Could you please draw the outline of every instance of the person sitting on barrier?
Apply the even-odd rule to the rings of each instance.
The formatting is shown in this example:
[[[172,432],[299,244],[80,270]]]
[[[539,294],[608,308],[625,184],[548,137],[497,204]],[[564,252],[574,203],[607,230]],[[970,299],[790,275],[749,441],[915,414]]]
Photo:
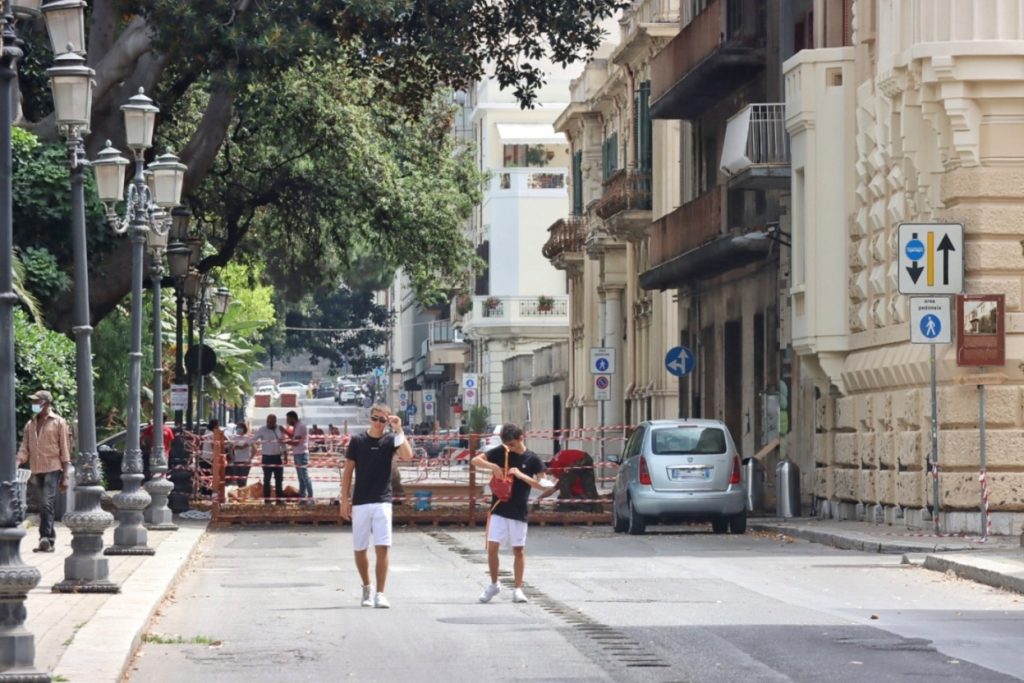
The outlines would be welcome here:
[[[595,502],[581,503],[559,503],[559,508],[577,510],[586,510],[594,512],[602,512],[602,507],[596,487],[594,464],[590,455],[584,451],[576,449],[562,449],[548,464],[548,470],[558,481],[557,487],[546,490],[538,499],[538,501],[553,495],[557,492],[559,500],[577,500],[584,499]]]
[[[229,441],[230,456],[226,484],[242,487],[246,485],[251,468],[251,461],[252,457],[251,446],[257,437],[248,433],[248,425],[245,421],[237,423],[235,434]]]
[[[309,429],[308,433],[309,439],[309,450],[311,453],[315,452],[319,453],[324,452],[327,450],[324,430],[314,423]]]
[[[351,520],[353,545],[356,566],[362,582],[362,607],[390,608],[390,603],[384,595],[388,569],[388,552],[391,544],[393,491],[392,487],[393,465],[396,454],[401,461],[413,460],[412,448],[404,433],[401,418],[391,414],[390,408],[383,404],[376,404],[371,408],[369,429],[352,437],[347,448],[340,502],[340,515],[343,520]],[[370,583],[368,551],[371,540],[375,546],[376,560],[376,593]],[[385,433],[385,425],[389,425],[393,433]]]
[[[275,488],[275,497],[279,505],[283,503],[283,467],[287,462],[284,446],[285,433],[277,423],[276,415],[268,414],[265,424],[255,433],[255,438],[261,445],[261,462],[263,469],[263,496],[265,504],[270,504],[270,481],[273,476]]]

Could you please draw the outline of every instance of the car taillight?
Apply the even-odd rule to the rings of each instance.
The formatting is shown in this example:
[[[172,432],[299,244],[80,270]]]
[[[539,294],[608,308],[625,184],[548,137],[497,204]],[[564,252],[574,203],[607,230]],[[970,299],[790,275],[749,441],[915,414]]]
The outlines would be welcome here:
[[[639,460],[639,484],[648,486],[653,485],[645,458],[641,456]]]
[[[741,484],[741,462],[738,455],[734,456],[733,468],[730,480],[730,485],[737,485]]]

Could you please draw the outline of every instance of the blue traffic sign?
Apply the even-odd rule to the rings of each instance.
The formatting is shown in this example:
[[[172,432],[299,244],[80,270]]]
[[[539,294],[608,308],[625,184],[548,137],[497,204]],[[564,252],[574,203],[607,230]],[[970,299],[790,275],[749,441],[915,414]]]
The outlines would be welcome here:
[[[687,348],[680,345],[669,350],[665,357],[665,366],[669,373],[680,378],[692,372],[695,366],[695,358],[692,352]]]
[[[415,404],[411,403],[407,406],[406,410],[409,415],[415,415],[417,412],[417,407]]]
[[[373,373],[376,377],[380,377],[384,375],[384,368],[380,367],[373,369]]]
[[[598,358],[594,364],[595,369],[600,372],[607,372],[610,366],[610,361],[606,358]]]
[[[933,314],[925,314],[920,321],[920,326],[921,332],[926,338],[931,339],[938,337],[942,331],[942,323],[940,318]]]
[[[919,261],[923,259],[925,255],[925,246],[923,242],[915,237],[915,238],[908,241],[905,247],[905,253],[909,261]]]
[[[475,388],[476,384],[475,380],[471,378],[466,378],[464,384],[466,389],[471,389]]]

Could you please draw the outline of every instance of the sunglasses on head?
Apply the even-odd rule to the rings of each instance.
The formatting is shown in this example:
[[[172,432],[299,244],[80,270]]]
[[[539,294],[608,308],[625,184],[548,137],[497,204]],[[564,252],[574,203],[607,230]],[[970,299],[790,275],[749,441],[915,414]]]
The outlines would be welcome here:
[[[371,416],[370,419],[373,422],[377,422],[382,424],[386,424],[388,422],[388,418],[385,416]]]

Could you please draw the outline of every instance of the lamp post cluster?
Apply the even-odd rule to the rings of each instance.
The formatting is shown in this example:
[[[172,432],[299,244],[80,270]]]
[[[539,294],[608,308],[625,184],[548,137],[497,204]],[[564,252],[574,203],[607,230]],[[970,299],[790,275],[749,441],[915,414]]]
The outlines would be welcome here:
[[[180,242],[187,231],[187,214],[173,245],[167,246],[168,234],[176,223],[168,212],[179,205],[186,167],[171,153],[162,154],[145,169],[145,153],[152,145],[157,109],[141,90],[122,108],[128,147],[134,155],[135,178],[125,191],[126,160],[108,143],[95,162],[87,161],[83,140],[90,131],[94,71],[85,64],[85,0],[2,0],[0,59],[0,681],[50,681],[50,676],[34,668],[34,636],[24,627],[26,594],[41,580],[40,571],[24,564],[20,556],[24,511],[16,475],[17,427],[15,414],[13,314],[18,301],[13,291],[12,116],[18,61],[23,55],[16,19],[43,14],[56,62],[48,71],[57,125],[66,142],[72,201],[71,221],[74,277],[74,324],[78,413],[75,492],[76,507],[63,518],[72,533],[72,553],[65,561],[65,579],[53,587],[54,592],[117,592],[120,587],[109,579],[108,561],[103,555],[103,533],[114,518],[100,508],[101,487],[97,453],[93,383],[84,188],[86,167],[92,166],[109,224],[117,234],[130,234],[132,249],[131,334],[127,445],[123,460],[123,491],[114,497],[119,525],[115,532],[115,544],[104,554],[152,554],[141,522],[151,494],[141,488],[140,410],[143,260],[145,247],[149,245],[154,293],[154,430],[152,462],[156,480],[149,487],[154,502],[146,517],[152,528],[173,528],[167,502],[166,462],[162,436],[162,375],[160,311],[161,260],[166,252],[174,272],[186,247]],[[121,219],[114,211],[118,202],[125,201],[126,215]]]

